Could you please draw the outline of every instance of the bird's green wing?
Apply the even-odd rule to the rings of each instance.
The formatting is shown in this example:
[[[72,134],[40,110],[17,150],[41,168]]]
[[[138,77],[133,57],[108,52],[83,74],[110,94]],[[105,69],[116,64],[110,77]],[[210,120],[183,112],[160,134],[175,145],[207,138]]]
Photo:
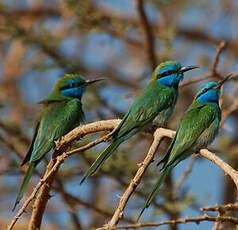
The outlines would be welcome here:
[[[177,99],[177,95],[176,91],[172,88],[167,87],[159,84],[155,81],[151,81],[144,89],[136,98],[134,102],[118,127],[115,131],[113,136],[117,138],[117,139],[129,133],[134,129],[142,127],[146,124],[154,119],[158,114],[160,112],[175,104]]]
[[[97,171],[110,156],[121,143],[136,133],[138,129],[142,127],[154,119],[160,111],[162,111],[170,106],[175,104],[177,98],[177,94],[175,90],[165,86],[160,85],[155,81],[151,81],[137,97],[127,113],[124,117],[119,125],[112,135],[113,142],[100,154],[91,166],[87,171],[84,176],[80,183],[82,184],[86,179],[88,177]]]
[[[52,103],[47,106],[43,113],[41,117],[41,121],[38,130],[37,135],[34,142],[33,149],[30,160],[30,162],[34,162],[39,160],[53,147],[56,140],[70,131],[80,123],[84,121],[84,114],[82,108],[81,102],[76,99],[64,102]]]
[[[163,169],[170,165],[175,164],[174,166],[181,160],[183,159],[183,154],[190,149],[203,132],[207,130],[219,113],[219,108],[215,105],[202,103],[194,102],[185,113],[180,122],[178,130],[175,138],[168,150],[165,157],[166,161]]]
[[[187,156],[186,153],[194,144],[205,130],[209,128],[209,127],[213,122],[217,115],[220,116],[218,107],[214,105],[210,104],[205,104],[194,102],[185,113],[180,122],[176,135],[168,149],[165,155],[159,163],[165,163],[154,187],[147,200],[139,216],[139,218],[144,211],[150,204],[156,195],[159,188],[164,181],[167,176],[173,168],[173,167]]]

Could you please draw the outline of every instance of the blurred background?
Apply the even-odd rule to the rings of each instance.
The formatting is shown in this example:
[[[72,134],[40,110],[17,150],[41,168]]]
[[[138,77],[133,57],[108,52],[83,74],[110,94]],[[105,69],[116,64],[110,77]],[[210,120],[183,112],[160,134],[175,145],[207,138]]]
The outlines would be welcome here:
[[[15,199],[26,168],[20,168],[20,164],[29,146],[32,137],[35,120],[40,109],[38,102],[48,95],[57,80],[66,73],[79,73],[90,79],[104,77],[106,81],[100,84],[96,84],[88,89],[83,98],[84,109],[87,122],[105,119],[121,118],[133,101],[134,97],[147,83],[155,66],[165,60],[176,60],[185,65],[199,65],[200,69],[186,73],[184,81],[198,78],[210,72],[211,65],[218,46],[223,39],[227,42],[227,47],[220,57],[217,70],[223,76],[231,72],[237,72],[238,40],[238,2],[234,0],[179,0],[133,0],[86,0],[82,1],[72,0],[57,1],[33,0],[0,0],[0,226],[5,226],[15,214],[11,212]],[[137,169],[137,163],[143,160],[152,141],[152,135],[140,133],[120,146],[100,172],[81,186],[79,184],[82,175],[100,152],[108,144],[102,144],[81,154],[74,155],[66,160],[59,171],[43,221],[43,229],[89,229],[103,225],[112,216],[118,201]],[[198,157],[194,160],[190,157],[175,168],[156,200],[142,217],[142,221],[156,222],[168,219],[181,218],[186,216],[195,217],[201,215],[200,207],[231,202],[235,200],[235,187],[217,166],[205,159]],[[225,115],[223,129],[210,149],[236,169],[238,168],[238,109],[237,94],[238,86],[230,81],[224,88],[223,93],[222,107]],[[137,216],[159,172],[156,163],[169,144],[167,139],[160,147],[154,163],[150,166],[137,190],[131,198],[125,210],[125,218],[120,223],[131,223]],[[168,128],[176,129],[178,120],[191,102],[194,94],[209,79],[186,85],[180,89],[180,96],[173,117],[169,120]],[[198,225],[192,223],[161,227],[161,229],[179,230],[200,229],[212,229],[213,223],[202,222]],[[35,176],[27,190],[25,198],[29,195],[45,169],[51,153],[46,160],[38,166]],[[14,229],[26,229],[32,210],[31,204],[16,225]],[[193,169],[176,192],[176,183],[191,164]],[[73,144],[79,146],[97,137],[93,134]],[[234,227],[224,224],[219,229],[234,229]],[[213,80],[218,78],[215,74]]]

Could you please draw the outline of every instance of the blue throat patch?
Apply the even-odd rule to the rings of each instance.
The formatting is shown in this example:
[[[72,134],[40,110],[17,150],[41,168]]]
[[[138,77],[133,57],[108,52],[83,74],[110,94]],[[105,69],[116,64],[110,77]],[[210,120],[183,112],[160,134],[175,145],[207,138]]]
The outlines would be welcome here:
[[[184,79],[183,78],[183,73],[174,73],[169,75],[168,75],[164,77],[160,78],[157,79],[157,82],[163,85],[171,87],[175,87],[177,88],[179,84],[180,80]],[[181,65],[177,64],[170,64],[162,68],[158,71],[157,75],[161,74],[167,71],[175,71],[180,69],[181,67]]]
[[[75,77],[75,78],[69,80],[63,85],[62,85],[61,89],[61,93],[65,95],[70,97],[82,99],[81,98],[85,90],[85,85],[83,83],[86,81],[82,78]]]
[[[77,98],[81,99],[82,96],[85,90],[85,87],[74,87],[76,88],[72,88],[66,89],[61,91],[63,95],[64,94],[65,96],[74,97],[72,98]]]
[[[201,93],[205,90],[211,88],[212,86],[216,86],[218,84],[215,82],[210,82],[206,84],[197,94],[197,95],[201,94],[196,100],[199,102],[203,103],[206,102],[211,102],[217,104],[218,104],[219,100],[220,92],[220,88],[217,88],[211,89],[207,91],[202,94]]]

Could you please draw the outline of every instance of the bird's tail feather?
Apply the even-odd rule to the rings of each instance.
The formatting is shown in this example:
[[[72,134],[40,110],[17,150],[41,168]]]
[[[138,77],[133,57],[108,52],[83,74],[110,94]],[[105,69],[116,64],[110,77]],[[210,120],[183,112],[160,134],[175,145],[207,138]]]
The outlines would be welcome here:
[[[17,196],[14,206],[12,211],[14,211],[17,205],[20,201],[21,200],[29,182],[33,174],[34,170],[36,166],[35,162],[32,163],[31,162],[26,173],[23,181]]]
[[[81,184],[90,176],[94,173],[98,171],[106,160],[110,157],[110,156],[116,149],[124,140],[124,138],[120,138],[120,139],[115,140],[101,153],[90,167],[84,175],[84,176],[80,183]]]
[[[171,166],[172,167],[165,168],[163,172],[161,172],[161,174],[158,179],[155,186],[154,187],[152,191],[147,199],[145,204],[137,219],[137,221],[138,221],[146,208],[148,208],[152,201],[156,195],[159,188],[166,178],[168,174],[169,174],[173,167]]]

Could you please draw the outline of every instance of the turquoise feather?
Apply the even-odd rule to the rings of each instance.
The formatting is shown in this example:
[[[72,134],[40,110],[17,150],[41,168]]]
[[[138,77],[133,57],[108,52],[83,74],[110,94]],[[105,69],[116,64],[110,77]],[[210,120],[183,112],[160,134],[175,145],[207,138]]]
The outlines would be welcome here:
[[[120,144],[151,123],[156,117],[157,125],[164,125],[172,114],[175,105],[177,100],[178,94],[178,86],[180,81],[183,77],[183,73],[186,71],[197,67],[183,67],[177,62],[169,61],[160,64],[155,70],[152,76],[152,80],[148,84],[136,98],[129,110],[125,115],[117,128],[112,135],[112,141],[111,145],[102,152],[95,161],[85,174],[83,178],[80,183],[82,184],[86,179],[88,177],[99,170],[103,164],[110,156],[116,149]]]
[[[98,80],[90,81],[86,81],[82,76],[70,74],[60,79],[49,96],[39,103],[44,107],[39,117],[39,120],[36,126],[35,133],[30,148],[23,161],[22,164],[23,165],[29,161],[29,166],[17,196],[13,211],[22,198],[32,176],[35,168],[42,159],[55,145],[55,141],[70,131],[84,121],[84,113],[82,109],[81,98],[85,90],[86,86]]]
[[[184,114],[180,121],[179,126],[177,130],[176,135],[163,158],[159,161],[158,165],[163,163],[160,175],[147,200],[139,216],[140,217],[146,208],[148,208],[157,193],[159,188],[164,181],[167,176],[171,171],[178,163],[186,158],[192,154],[198,152],[202,148],[204,148],[212,142],[217,134],[218,134],[221,117],[221,111],[219,105],[220,88],[223,83],[229,78],[229,76],[221,82],[210,82],[205,85],[195,96],[193,102]]]

